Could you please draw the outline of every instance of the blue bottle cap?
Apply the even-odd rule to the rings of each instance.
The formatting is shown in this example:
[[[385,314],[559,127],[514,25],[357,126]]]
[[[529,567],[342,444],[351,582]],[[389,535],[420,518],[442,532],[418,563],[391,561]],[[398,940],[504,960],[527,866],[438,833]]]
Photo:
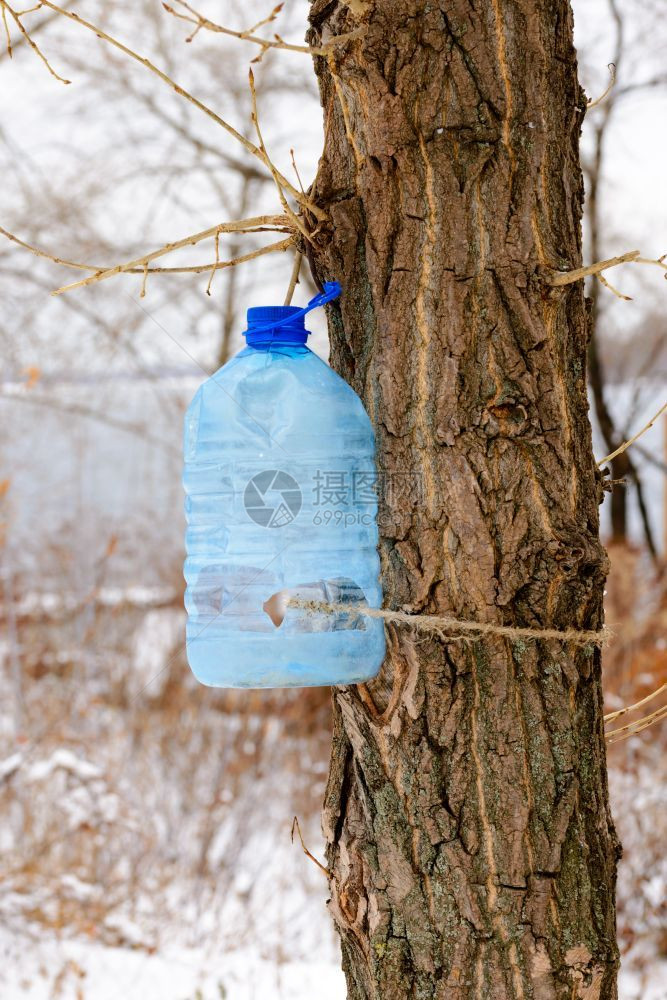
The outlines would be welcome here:
[[[247,329],[245,333],[248,345],[255,347],[267,345],[271,343],[286,344],[305,344],[310,331],[305,328],[305,316],[302,309],[292,306],[261,306],[249,308],[247,312]]]
[[[304,344],[310,332],[306,329],[304,320],[307,313],[337,298],[341,292],[341,286],[337,281],[325,282],[323,291],[310,300],[306,307],[282,306],[250,307],[247,312],[247,329],[244,333],[249,347],[266,347],[272,344]]]

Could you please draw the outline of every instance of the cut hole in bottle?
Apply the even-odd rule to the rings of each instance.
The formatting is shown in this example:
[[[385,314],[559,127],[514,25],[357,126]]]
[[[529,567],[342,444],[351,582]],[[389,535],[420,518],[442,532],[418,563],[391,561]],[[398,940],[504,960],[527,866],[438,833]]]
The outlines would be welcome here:
[[[354,581],[348,578],[338,578],[331,580],[323,580],[302,584],[275,592],[263,603],[263,609],[277,629],[284,623],[291,597],[306,601],[322,602],[329,604],[349,604],[351,611],[356,606],[367,604],[364,592]],[[333,631],[352,629],[365,630],[366,626],[363,615],[338,612],[315,611],[302,613],[299,618],[297,631]]]
[[[277,628],[282,625],[287,609],[287,605],[290,595],[290,591],[286,590],[282,590],[273,594],[263,605],[263,609]]]

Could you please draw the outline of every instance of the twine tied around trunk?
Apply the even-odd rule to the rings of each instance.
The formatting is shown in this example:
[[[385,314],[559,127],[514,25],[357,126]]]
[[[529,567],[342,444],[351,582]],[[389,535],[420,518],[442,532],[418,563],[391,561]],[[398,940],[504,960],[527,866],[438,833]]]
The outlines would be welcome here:
[[[612,632],[605,626],[598,630],[542,628],[535,628],[503,625],[489,622],[478,622],[447,616],[408,613],[384,609],[376,609],[360,604],[341,604],[291,597],[287,603],[289,607],[299,608],[309,613],[360,615],[398,624],[411,626],[419,631],[443,635],[452,634],[461,638],[467,636],[496,635],[511,639],[553,639],[583,646],[590,645],[601,647],[611,638]]]

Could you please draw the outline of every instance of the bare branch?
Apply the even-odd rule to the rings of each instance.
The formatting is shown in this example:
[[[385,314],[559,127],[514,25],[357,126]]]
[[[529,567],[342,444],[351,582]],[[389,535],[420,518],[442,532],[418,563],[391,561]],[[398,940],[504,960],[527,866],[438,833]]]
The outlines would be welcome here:
[[[6,18],[6,0],[4,0],[4,3],[0,3],[0,9],[4,25],[7,43],[4,52],[0,52],[0,58],[4,58],[5,53],[11,59],[14,53],[26,42],[26,37],[23,35],[13,43],[11,41],[9,30]],[[59,16],[54,12],[47,12],[43,18],[37,23],[32,28],[30,37],[33,37],[36,32],[40,31],[47,25]],[[74,0],[67,0],[65,6],[69,7]],[[41,3],[34,9],[41,9]]]
[[[615,295],[615,296],[624,301],[632,301],[632,297],[621,292],[605,277],[603,273],[599,272],[595,276],[600,283]]]
[[[601,104],[610,93],[616,81],[616,67],[614,63],[609,63],[608,67],[610,74],[610,80],[608,85],[604,92],[595,100],[589,100],[587,106],[588,110]]]
[[[293,234],[287,239],[273,243],[228,260],[200,265],[187,266],[178,268],[148,268],[148,274],[167,273],[202,273],[229,268],[246,262],[269,253],[285,251],[294,245],[295,238]],[[139,269],[122,273],[139,273]]]
[[[652,725],[667,717],[667,704],[654,712],[650,714],[624,726],[606,733],[605,737],[610,743],[614,743],[637,734]]]
[[[41,4],[20,12],[15,11],[5,0],[0,0],[0,6],[2,9],[2,17],[7,38],[7,51],[10,58],[12,54],[11,40],[6,18],[7,11],[18,28],[25,41],[46,67],[50,74],[57,80],[68,86],[72,81],[60,76],[51,66],[48,60],[22,23],[21,17],[40,8]]]
[[[11,59],[13,55],[12,48],[11,34],[10,33],[7,21],[7,7],[5,2],[0,3],[0,7],[2,15],[2,19],[6,37],[6,49],[8,57]]]
[[[63,265],[72,268],[88,271],[100,271],[99,267],[69,260],[52,255],[30,244],[11,233],[2,227],[0,227],[0,233],[12,242],[28,250],[35,255],[42,258],[47,259],[57,264]]]
[[[270,49],[276,49],[313,55],[324,55],[337,46],[359,37],[366,32],[365,26],[336,36],[321,46],[317,47],[287,43],[277,35],[272,40],[251,34],[254,30],[273,20],[283,5],[279,5],[268,17],[251,28],[244,31],[233,30],[211,21],[193,8],[184,0],[174,0],[190,14],[185,14],[177,11],[164,1],[162,7],[173,16],[195,26],[195,31],[186,38],[186,42],[191,42],[199,30],[203,29],[252,43],[261,47],[262,51],[259,59]]]
[[[291,235],[288,239],[278,242],[260,250],[235,258],[231,261],[227,261],[178,267],[128,267],[124,269],[122,273],[131,274],[160,274],[201,273],[215,269],[223,269],[275,250],[283,250],[293,245],[294,239]],[[30,244],[0,227],[0,234],[39,257],[61,265],[81,270],[99,273],[110,270],[109,266],[86,264],[54,256]],[[288,227],[259,227],[250,231],[254,233],[267,232],[292,232]]]
[[[295,828],[298,835],[301,845],[303,851],[310,860],[314,862],[321,871],[325,874],[327,878],[331,878],[331,873],[308,849],[305,844],[302,836],[299,822],[297,816],[294,816],[292,825],[291,836],[292,843],[294,840],[294,834]]]
[[[270,169],[276,170],[268,164],[262,151],[210,108],[179,85],[146,57],[142,56],[95,25],[76,14],[61,7],[49,0],[42,0],[43,5],[82,26],[145,67],[157,76],[178,94],[194,105],[245,147],[247,151],[262,161]],[[307,208],[318,220],[322,221],[328,216],[312,200],[304,196],[283,176],[279,174],[281,184],[297,202]],[[7,0],[0,0],[4,4]]]
[[[667,408],[667,402],[665,402],[660,409],[643,428],[632,437],[619,446],[615,451],[601,459],[597,464],[599,467],[611,461],[624,452],[640,437],[651,428]]]
[[[640,707],[641,707],[659,695],[667,689],[667,681],[641,700],[633,704],[607,714],[604,717],[605,725]]]
[[[214,241],[215,247],[215,262],[212,268],[206,290],[206,294],[210,297],[212,282],[216,272],[216,268],[219,263],[219,232],[216,232]]]
[[[305,194],[304,186],[296,163],[295,156],[294,148],[290,148],[290,156],[293,168],[299,184],[301,191]]]
[[[245,162],[219,146],[215,144],[205,142],[202,138],[186,128],[184,124],[171,116],[161,102],[155,99],[143,89],[134,87],[130,80],[125,80],[125,86],[132,94],[135,99],[142,102],[151,115],[168,125],[173,131],[195,147],[199,153],[207,153],[222,161],[224,165],[243,176],[247,175],[259,181],[268,183],[270,179],[267,175],[266,171],[252,161]]]
[[[667,256],[667,254],[660,257],[661,258],[654,259],[639,257],[633,263],[639,263],[652,265],[657,266],[664,270],[666,273],[665,277],[667,278],[667,263],[665,263]]]
[[[102,281],[122,272],[130,271],[134,268],[140,268],[143,274],[144,266],[174,251],[191,245],[195,245],[204,240],[226,232],[254,232],[259,226],[267,224],[279,224],[285,222],[285,216],[259,216],[252,218],[218,225],[188,236],[128,262],[119,264],[105,270],[98,271],[86,278],[55,290],[52,294],[57,295],[70,290]]]
[[[281,2],[274,7],[270,14],[260,20],[246,30],[245,34],[249,34],[264,26],[265,25],[273,22],[284,7],[284,2]]]
[[[292,300],[293,294],[299,279],[299,274],[303,256],[301,252],[297,250],[295,257],[293,268],[285,300],[284,305],[290,305]]]
[[[605,270],[626,262],[636,261],[640,254],[640,250],[634,250],[618,256],[586,266],[563,272],[555,271],[550,274],[546,280],[553,286],[558,287],[573,283],[590,275],[596,275]]]
[[[259,123],[257,107],[257,97],[254,82],[254,74],[250,67],[249,72],[249,83],[251,95],[252,107],[251,118],[257,134],[260,149],[264,155],[265,161],[269,168],[273,177],[283,209],[294,225],[306,239],[311,240],[311,235],[302,222],[291,209],[285,196],[281,182],[281,176],[273,164],[267,153]]]
[[[639,250],[634,250],[615,257],[568,271],[552,271],[546,278],[546,282],[555,287],[565,286],[592,275],[597,276],[601,282],[619,297],[630,302],[631,298],[619,292],[602,277],[602,272],[623,263],[631,263],[657,266],[667,272],[666,255],[655,259],[642,257]]]

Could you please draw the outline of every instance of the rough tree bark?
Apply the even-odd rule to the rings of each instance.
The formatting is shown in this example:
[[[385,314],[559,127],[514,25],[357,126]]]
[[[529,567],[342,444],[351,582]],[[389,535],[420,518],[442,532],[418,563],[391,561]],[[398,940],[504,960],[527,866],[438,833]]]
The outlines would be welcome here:
[[[313,193],[334,222],[310,261],[319,276],[341,279],[345,294],[329,316],[333,365],[361,394],[377,430],[379,468],[393,477],[383,508],[381,555],[386,607],[528,626],[599,628],[607,560],[597,532],[601,486],[592,455],[585,380],[587,316],[582,283],[554,290],[543,281],[546,269],[580,266],[582,185],[577,144],[586,101],[578,83],[569,0],[316,0],[311,4],[311,43],[360,27],[363,35],[316,61],[325,119],[325,149]],[[349,998],[363,998],[612,998],[616,996],[615,867],[619,849],[608,806],[598,651],[555,642],[425,638],[402,627],[390,630],[388,657],[379,680],[365,687],[335,690],[333,754],[324,810],[333,915],[340,933]]]

